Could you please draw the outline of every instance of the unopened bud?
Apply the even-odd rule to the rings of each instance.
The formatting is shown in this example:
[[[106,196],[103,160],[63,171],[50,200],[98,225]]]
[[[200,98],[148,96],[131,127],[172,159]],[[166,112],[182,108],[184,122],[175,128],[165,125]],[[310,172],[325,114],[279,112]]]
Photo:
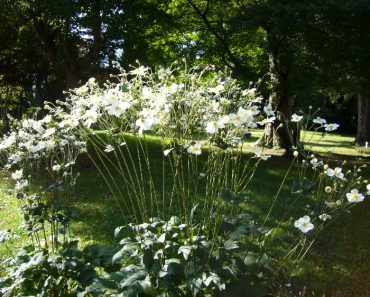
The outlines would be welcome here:
[[[330,186],[326,186],[325,189],[326,194],[327,193],[331,193],[332,192],[332,188]]]
[[[297,158],[299,154],[298,151],[294,151],[293,155],[296,159]]]

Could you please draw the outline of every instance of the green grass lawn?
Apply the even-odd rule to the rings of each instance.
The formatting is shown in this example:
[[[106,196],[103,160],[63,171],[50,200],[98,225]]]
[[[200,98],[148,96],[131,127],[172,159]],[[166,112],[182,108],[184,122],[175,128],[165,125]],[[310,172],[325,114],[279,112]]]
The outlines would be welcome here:
[[[320,154],[326,156],[341,156],[349,158],[358,157],[370,157],[370,154],[361,153],[358,148],[354,144],[355,136],[351,135],[343,135],[332,133],[328,133],[324,135],[321,133],[309,131],[307,132],[302,132],[301,137],[301,141],[303,142],[305,149],[312,151],[314,153]],[[250,141],[251,144],[256,141],[262,136],[264,130],[256,129],[251,131],[252,137]],[[278,154],[283,152],[280,150],[269,150],[269,153],[273,153]]]
[[[370,199],[368,198],[362,203],[354,207],[351,213],[341,215],[338,219],[325,230],[310,252],[301,269],[303,277],[302,288],[307,285],[319,292],[325,292],[329,294],[338,290],[344,291],[352,286],[370,290],[370,271],[369,267],[370,259]],[[105,245],[115,244],[113,233],[115,228],[127,222],[127,217],[121,212],[102,177],[89,161],[83,159],[79,165],[80,176],[76,188],[76,199],[74,203],[77,210],[77,215],[71,226],[72,235],[80,239],[83,245],[94,243]],[[249,188],[248,194],[250,214],[259,220],[265,216],[287,170],[291,161],[279,156],[274,156],[270,160],[261,163]],[[354,156],[362,162],[370,162],[350,145],[353,138],[345,136],[331,135],[323,142],[318,134],[313,134],[311,141],[314,145],[312,151],[325,155],[330,143],[336,154],[343,156],[350,155],[353,162]],[[4,182],[0,192],[0,229],[17,229],[22,217],[17,199],[6,194],[6,186]],[[297,170],[293,167],[293,171],[287,180],[279,196],[270,221],[272,225],[280,219],[282,214],[286,213],[293,199],[291,191],[292,180]],[[297,201],[297,207],[292,209],[287,213],[286,220],[292,222],[296,218],[302,215],[302,201]],[[251,143],[257,139],[261,131],[253,131]],[[6,248],[0,245],[0,256],[9,254]],[[363,174],[370,179],[370,167]],[[154,145],[151,149],[156,153]],[[20,238],[18,245],[24,239]],[[158,152],[157,156],[161,156],[161,152]],[[1,180],[5,181],[2,175]]]

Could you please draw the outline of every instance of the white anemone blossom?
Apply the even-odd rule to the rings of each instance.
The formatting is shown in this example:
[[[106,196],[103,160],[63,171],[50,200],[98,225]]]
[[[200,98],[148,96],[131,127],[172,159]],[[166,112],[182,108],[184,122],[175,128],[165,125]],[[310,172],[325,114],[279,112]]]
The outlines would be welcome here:
[[[56,164],[52,166],[52,170],[57,172],[61,170],[62,166],[58,164]]]
[[[218,120],[220,121],[211,121],[207,122],[206,131],[209,134],[213,134],[217,133],[219,129],[225,128],[225,125],[222,120]]]
[[[258,148],[255,150],[255,154],[257,158],[260,158],[265,161],[271,157],[271,155],[269,155],[265,154],[261,148]]]
[[[364,199],[364,195],[360,193],[359,192],[357,189],[352,189],[351,192],[346,194],[347,200],[351,203],[362,202]]]
[[[291,118],[291,121],[294,122],[300,122],[303,118],[304,117],[296,114],[293,114]]]
[[[340,179],[344,179],[344,174],[342,172],[342,168],[338,167],[334,168],[334,170],[330,168],[326,171],[326,175],[330,177],[336,177]]]
[[[187,148],[187,152],[190,154],[199,155],[202,153],[201,149],[201,145],[200,143],[196,143],[192,145],[191,145]]]
[[[28,184],[29,184],[27,180],[19,180],[21,181],[17,181],[15,185],[15,190],[20,191],[24,189],[24,188],[28,186]]]
[[[139,129],[139,134],[142,134],[144,130],[145,131],[150,131],[155,123],[155,119],[152,117],[150,116],[144,119],[140,119],[136,120],[136,125]]]
[[[140,76],[142,76],[148,73],[149,69],[148,67],[141,66],[135,69],[130,71],[129,73],[133,75]]]
[[[309,216],[306,215],[306,216],[300,218],[294,222],[294,226],[299,229],[304,233],[306,233],[313,229],[314,229],[314,225],[309,221],[311,220]]]
[[[314,123],[322,125],[326,124],[327,122],[325,119],[318,117],[314,119],[313,122]]]
[[[115,101],[110,105],[107,107],[106,108],[108,114],[111,115],[118,117],[122,115],[126,110],[130,108],[131,104],[129,102],[125,102],[120,100],[116,100],[118,101]]]
[[[14,173],[13,172],[11,176],[13,180],[18,180],[22,178],[23,176],[23,171],[21,168],[20,170],[16,170]]]
[[[108,152],[107,153],[114,151],[114,147],[111,145],[107,145],[105,149],[104,148],[104,152]]]
[[[263,110],[268,117],[273,116],[275,116],[275,112],[274,112],[271,104],[269,103],[268,105],[264,106]]]
[[[85,124],[88,127],[90,127],[92,124],[97,122],[99,115],[96,110],[92,109],[91,109],[87,111],[86,112],[84,116]]]
[[[335,123],[331,123],[329,124],[325,124],[324,126],[326,131],[332,131],[337,130],[337,129],[339,126],[340,125]]]
[[[213,93],[213,94],[217,95],[224,90],[224,86],[222,85],[218,85],[215,87],[208,88],[208,92]]]
[[[230,122],[235,126],[239,126],[245,123],[254,121],[253,120],[253,111],[244,109],[245,108],[239,107],[237,114],[231,113],[230,115],[229,113]]]
[[[261,121],[257,122],[257,124],[262,125],[266,125],[272,123],[276,120],[276,117],[269,117],[271,118],[266,118]]]

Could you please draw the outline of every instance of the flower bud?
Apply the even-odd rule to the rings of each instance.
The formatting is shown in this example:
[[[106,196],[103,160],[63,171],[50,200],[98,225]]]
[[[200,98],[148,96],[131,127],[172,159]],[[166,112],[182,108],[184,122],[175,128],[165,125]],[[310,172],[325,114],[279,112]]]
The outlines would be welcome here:
[[[293,155],[296,159],[297,158],[299,154],[298,151],[294,151]]]
[[[324,170],[328,170],[329,168],[329,167],[326,163],[324,166]]]
[[[330,186],[326,186],[325,189],[326,194],[327,193],[331,193],[332,192],[332,188]]]

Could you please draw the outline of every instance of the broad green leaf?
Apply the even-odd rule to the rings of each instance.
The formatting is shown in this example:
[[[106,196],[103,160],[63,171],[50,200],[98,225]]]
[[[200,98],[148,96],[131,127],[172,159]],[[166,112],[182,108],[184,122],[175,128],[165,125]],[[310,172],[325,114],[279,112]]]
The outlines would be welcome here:
[[[145,279],[147,275],[146,271],[143,270],[139,270],[133,274],[128,278],[125,281],[121,282],[120,287],[123,288],[130,286],[132,286],[136,281],[143,280]]]
[[[239,247],[237,243],[238,243],[237,241],[229,240],[227,240],[224,244],[224,246],[225,250],[229,250],[238,249]]]

